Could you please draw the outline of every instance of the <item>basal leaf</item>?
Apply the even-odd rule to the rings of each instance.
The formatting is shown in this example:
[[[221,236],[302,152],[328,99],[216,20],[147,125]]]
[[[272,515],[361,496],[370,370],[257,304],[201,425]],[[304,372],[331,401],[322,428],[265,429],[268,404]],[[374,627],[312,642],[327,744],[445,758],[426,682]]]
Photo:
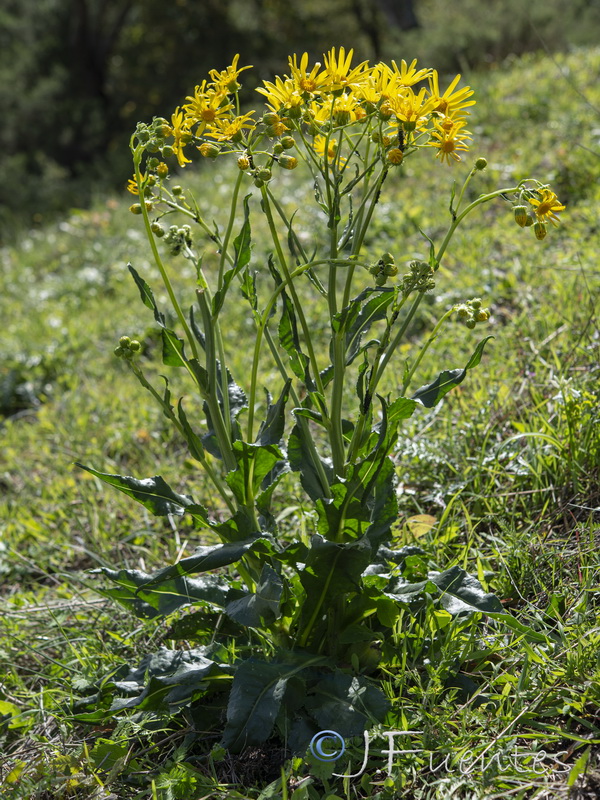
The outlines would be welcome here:
[[[494,336],[488,336],[478,344],[473,354],[463,369],[455,369],[441,372],[433,382],[423,386],[414,393],[413,399],[421,403],[427,408],[431,408],[438,404],[445,395],[453,388],[461,383],[465,378],[468,371],[479,364],[486,344]]]
[[[345,738],[361,735],[365,729],[374,723],[382,721],[389,708],[389,703],[382,691],[364,677],[348,675],[338,671],[323,679],[307,697],[306,706],[322,730],[334,730]]]
[[[261,576],[256,588],[256,592],[249,594],[242,598],[230,602],[225,609],[227,614],[235,621],[243,625],[251,627],[264,627],[268,625],[280,616],[280,602],[283,589],[283,584],[281,578],[272,568],[265,564],[262,569]]]

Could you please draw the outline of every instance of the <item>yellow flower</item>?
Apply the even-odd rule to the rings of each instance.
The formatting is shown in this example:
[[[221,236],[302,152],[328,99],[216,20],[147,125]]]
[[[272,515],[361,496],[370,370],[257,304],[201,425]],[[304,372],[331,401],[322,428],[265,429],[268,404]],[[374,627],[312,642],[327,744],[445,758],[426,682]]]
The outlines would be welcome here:
[[[389,99],[388,103],[395,115],[398,121],[401,122],[405,130],[413,130],[423,127],[427,121],[427,117],[433,110],[435,102],[432,98],[426,96],[426,91],[424,87],[416,95],[409,86],[405,89],[405,93]]]
[[[456,161],[460,161],[461,158],[457,151],[465,151],[469,149],[465,141],[471,138],[471,133],[463,129],[465,121],[461,121],[449,127],[435,121],[435,130],[431,133],[432,140],[427,144],[438,149],[436,156],[443,162],[445,159],[448,164],[451,158]]]
[[[134,176],[128,180],[127,189],[130,193],[134,195],[138,195],[139,193],[137,182],[135,174]],[[142,177],[142,183],[143,181],[143,175]]]
[[[241,72],[252,67],[246,66],[238,69],[237,65],[239,60],[239,54],[236,54],[231,65],[222,71],[210,70],[209,74],[213,81],[212,85],[214,86],[216,91],[222,91],[226,93],[237,91],[240,87],[237,78]]]
[[[321,67],[321,62],[316,62],[310,71],[307,71],[308,63],[308,53],[305,52],[301,57],[299,66],[298,66],[296,53],[288,59],[291,72],[291,79],[295,86],[296,90],[302,93],[314,94],[319,92],[319,90],[325,86],[327,73],[323,71],[319,71]]]
[[[476,103],[476,100],[467,100],[475,93],[468,86],[456,91],[454,91],[461,77],[460,74],[455,77],[443,94],[440,94],[437,71],[433,70],[429,80],[429,86],[432,100],[436,103],[434,110],[444,115],[452,117],[459,111]]]
[[[339,127],[356,121],[357,117],[357,108],[359,103],[356,97],[351,94],[343,94],[334,99],[332,114],[331,116],[334,127]]]
[[[563,205],[559,202],[556,194],[548,188],[544,188],[538,191],[540,198],[528,198],[529,202],[534,208],[534,212],[538,221],[543,222],[549,219],[555,226],[559,221],[556,213],[565,209],[565,205]]]
[[[325,84],[327,90],[334,92],[347,87],[355,87],[368,80],[370,70],[368,67],[368,61],[364,61],[355,67],[351,69],[351,64],[354,51],[351,49],[346,56],[345,47],[339,47],[339,53],[336,53],[336,48],[334,47],[324,56],[325,68],[323,72]]]
[[[191,160],[186,157],[183,152],[183,148],[191,141],[192,137],[184,118],[184,113],[177,107],[171,118],[170,135],[174,137],[174,141],[172,145],[174,153],[177,157],[178,161],[180,167],[184,167],[186,163],[191,163]]]
[[[326,136],[320,135],[314,136],[313,147],[315,151],[320,157],[324,157],[326,145],[327,147],[327,158],[330,163],[336,159],[339,145],[337,139],[330,137],[328,141]],[[338,159],[339,163],[343,163],[347,160],[341,156]]]
[[[399,85],[403,87],[409,87],[428,77],[431,73],[431,69],[423,68],[418,70],[416,69],[417,59],[414,59],[409,66],[403,58],[399,69],[394,59],[391,63],[393,71],[397,77]]]
[[[214,123],[207,127],[206,135],[219,141],[235,141],[239,139],[244,130],[254,130],[256,126],[254,121],[250,121],[254,112],[255,111],[251,111],[242,116],[238,116],[232,119],[217,119]]]
[[[290,111],[301,106],[304,102],[295,81],[289,78],[283,79],[275,75],[275,83],[268,81],[263,82],[264,88],[258,87],[256,91],[266,97],[268,106],[276,113],[284,110]]]
[[[194,95],[185,98],[190,102],[183,106],[186,113],[185,118],[186,124],[191,127],[197,123],[196,135],[201,135],[205,129],[207,125],[212,123],[217,119],[227,116],[233,107],[232,103],[228,101],[227,96],[224,92],[211,89],[206,90],[206,80],[204,80],[201,85],[195,87]]]

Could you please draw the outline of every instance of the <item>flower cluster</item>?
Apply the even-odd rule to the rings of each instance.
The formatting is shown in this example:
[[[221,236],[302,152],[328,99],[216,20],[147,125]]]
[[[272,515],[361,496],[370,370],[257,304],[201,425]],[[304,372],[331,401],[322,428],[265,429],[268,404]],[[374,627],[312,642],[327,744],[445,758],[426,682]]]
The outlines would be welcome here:
[[[363,140],[365,132],[378,147],[378,156],[390,165],[399,165],[407,154],[419,147],[434,147],[441,161],[459,161],[471,135],[466,128],[467,109],[475,103],[470,87],[459,88],[460,75],[456,76],[445,90],[440,89],[438,73],[433,69],[417,67],[416,60],[369,65],[366,60],[353,65],[353,51],[341,47],[324,54],[323,61],[310,64],[308,54],[289,57],[289,74],[265,82],[256,90],[266,103],[267,111],[258,119],[253,111],[240,113],[238,95],[240,74],[249,67],[238,67],[239,56],[223,71],[212,71],[172,114],[170,120],[158,118],[149,126],[138,126],[135,142],[144,144],[150,153],[159,153],[164,158],[175,157],[180,168],[191,162],[194,149],[204,157],[212,158],[235,151],[241,169],[246,162],[253,175],[252,155],[261,153],[270,159],[269,167],[275,162],[291,170],[298,163],[294,156],[282,157],[283,151],[297,145],[295,134],[311,147],[312,156],[338,170],[343,169],[352,156],[361,157],[352,134]],[[129,187],[134,194],[139,190],[134,180]],[[361,127],[352,129],[357,122]]]
[[[547,222],[550,221],[555,227],[559,221],[557,213],[565,209],[565,205],[560,203],[556,194],[547,187],[543,186],[537,189],[523,192],[517,203],[513,208],[515,220],[520,227],[532,227],[537,239],[544,239],[547,233]],[[524,204],[529,202],[529,206]]]

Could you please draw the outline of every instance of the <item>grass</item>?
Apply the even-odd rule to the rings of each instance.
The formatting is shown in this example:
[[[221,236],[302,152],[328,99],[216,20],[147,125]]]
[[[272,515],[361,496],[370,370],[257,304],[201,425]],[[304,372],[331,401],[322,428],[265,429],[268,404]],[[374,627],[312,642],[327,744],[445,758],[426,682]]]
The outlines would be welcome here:
[[[203,639],[177,631],[176,622],[141,624],[97,593],[98,581],[86,571],[101,565],[153,570],[199,545],[198,532],[151,516],[72,466],[77,459],[104,471],[146,476],[161,473],[177,491],[190,491],[218,509],[184,447],[112,350],[121,333],[144,340],[144,368],[155,377],[161,370],[151,361],[158,339],[124,266],[129,259],[151,283],[154,276],[136,219],[126,212],[127,198],[107,198],[89,211],[74,211],[59,224],[27,235],[2,252],[0,399],[3,413],[0,479],[0,660],[1,780],[6,798],[153,798],[390,798],[593,798],[600,788],[600,628],[599,605],[600,477],[598,267],[595,243],[600,195],[600,50],[586,50],[556,61],[529,55],[502,70],[470,78],[479,98],[471,127],[489,164],[474,194],[531,174],[549,181],[567,207],[562,225],[540,246],[528,230],[518,229],[502,201],[460,231],[440,273],[439,286],[423,317],[476,294],[492,307],[491,341],[481,366],[433,412],[423,414],[404,427],[397,454],[401,515],[397,542],[421,546],[410,567],[418,572],[427,558],[445,569],[457,563],[473,574],[525,625],[550,632],[547,644],[476,621],[453,618],[435,605],[398,625],[384,648],[390,671],[380,676],[393,708],[386,729],[422,731],[386,775],[385,738],[374,739],[363,775],[352,781],[334,778],[318,763],[288,762],[287,784],[278,786],[280,753],[254,752],[237,759],[210,747],[219,740],[208,735],[204,747],[186,740],[186,726],[163,729],[142,713],[107,728],[73,721],[74,701],[93,691],[99,678],[124,664],[136,665],[144,652]],[[423,254],[415,220],[431,235],[443,231],[452,171],[422,159],[386,188],[368,249]],[[480,335],[458,327],[434,344],[433,365],[463,366]],[[243,337],[245,318],[233,309],[229,334],[231,344]],[[299,203],[310,190],[291,177],[289,203]],[[364,743],[348,743],[353,767],[361,764]],[[207,211],[226,202],[217,188],[203,203]],[[245,353],[237,349],[232,371],[244,374]],[[206,174],[185,179],[201,193]],[[301,503],[301,496],[281,497],[284,507]],[[405,353],[400,352],[396,364],[399,377]]]

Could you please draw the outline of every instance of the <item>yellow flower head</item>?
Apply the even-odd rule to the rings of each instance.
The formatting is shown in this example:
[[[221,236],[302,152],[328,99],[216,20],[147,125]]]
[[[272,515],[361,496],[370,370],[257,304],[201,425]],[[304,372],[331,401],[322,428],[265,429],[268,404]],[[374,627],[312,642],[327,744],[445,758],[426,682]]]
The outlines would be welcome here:
[[[217,119],[222,119],[228,115],[233,106],[224,92],[211,89],[206,90],[206,79],[200,86],[196,86],[194,95],[185,98],[189,101],[184,107],[186,124],[190,127],[198,123],[195,135],[201,135],[208,124],[212,123]]]
[[[138,195],[139,193],[137,182],[135,174],[129,179],[126,187],[129,192],[134,195]],[[142,181],[144,179],[142,175]]]
[[[434,121],[435,129],[431,135],[431,141],[427,144],[438,149],[436,156],[443,162],[451,163],[451,158],[455,161],[460,161],[461,158],[457,151],[468,151],[468,145],[465,141],[471,138],[471,133],[463,129],[465,121],[462,120],[450,126]]]
[[[313,143],[313,147],[316,153],[321,157],[325,157],[325,149],[327,146],[327,158],[330,163],[335,160],[338,152],[339,143],[336,138],[331,137],[327,141],[327,137],[322,135],[318,135],[314,137]],[[339,155],[338,162],[342,164],[347,160],[343,157]]]
[[[258,87],[256,91],[266,97],[268,106],[276,113],[284,110],[288,112],[301,106],[304,101],[295,81],[289,78],[283,79],[276,75],[275,83],[268,81],[263,82],[264,88]]]
[[[461,78],[460,74],[455,77],[448,88],[440,95],[437,70],[433,70],[429,79],[429,86],[431,97],[436,103],[434,110],[443,115],[453,117],[458,112],[467,107],[474,105],[477,101],[467,99],[475,93],[468,86],[455,91],[457,85]]]
[[[254,120],[250,121],[255,111],[250,111],[247,114],[230,119],[217,120],[211,125],[207,127],[206,135],[219,141],[237,141],[244,130],[254,130],[256,126]]]
[[[388,100],[389,105],[398,120],[406,130],[413,130],[424,127],[427,121],[427,117],[433,110],[435,102],[432,98],[426,96],[426,91],[424,87],[416,95],[409,86],[403,94],[399,95]]]
[[[538,190],[539,198],[528,198],[529,202],[534,208],[534,212],[538,221],[543,222],[549,219],[555,225],[559,222],[559,218],[555,214],[565,209],[565,206],[559,202],[556,194],[548,188]]]
[[[316,62],[310,71],[308,71],[308,53],[304,52],[298,65],[296,53],[288,59],[291,72],[291,78],[297,91],[301,93],[307,93],[311,95],[319,92],[326,84],[327,73],[324,71],[320,71],[321,66],[321,62]]]
[[[228,93],[237,91],[240,87],[237,79],[242,71],[251,68],[251,65],[240,68],[237,67],[240,55],[236,54],[233,59],[231,66],[222,71],[210,70],[209,74],[213,82],[212,84],[216,91],[221,91]]]
[[[174,140],[172,144],[173,151],[177,158],[180,167],[184,167],[186,163],[191,163],[191,160],[186,157],[183,152],[183,148],[191,141],[192,135],[184,118],[184,113],[178,107],[172,115],[169,135],[173,136]]]
[[[392,69],[397,78],[398,84],[403,87],[409,87],[428,77],[431,73],[430,69],[424,68],[416,70],[417,59],[414,59],[409,66],[403,58],[399,67],[394,60],[391,61]]]
[[[323,72],[324,78],[324,83],[327,90],[333,92],[338,91],[346,87],[356,87],[367,80],[370,72],[367,61],[364,61],[355,67],[351,69],[351,64],[354,51],[351,49],[346,56],[345,47],[339,47],[339,53],[336,53],[336,49],[332,48],[324,57],[325,68]]]

